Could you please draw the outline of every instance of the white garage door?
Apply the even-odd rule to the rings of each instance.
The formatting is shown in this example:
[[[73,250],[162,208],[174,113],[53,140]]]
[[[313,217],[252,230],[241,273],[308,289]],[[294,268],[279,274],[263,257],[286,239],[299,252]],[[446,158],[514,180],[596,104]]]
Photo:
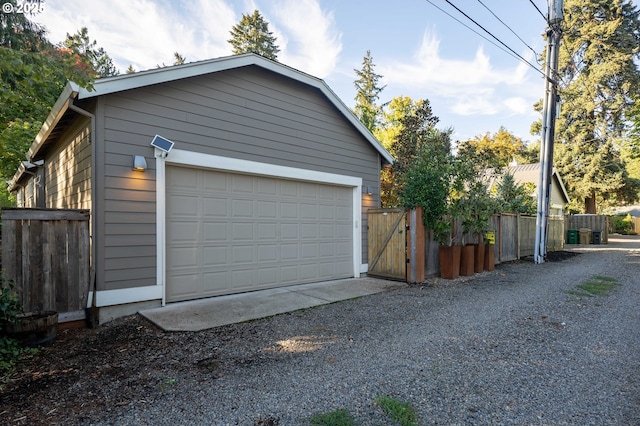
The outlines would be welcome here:
[[[353,277],[353,211],[352,188],[346,187],[184,167],[168,166],[166,170],[166,208],[167,244],[166,299],[170,302],[297,284]]]

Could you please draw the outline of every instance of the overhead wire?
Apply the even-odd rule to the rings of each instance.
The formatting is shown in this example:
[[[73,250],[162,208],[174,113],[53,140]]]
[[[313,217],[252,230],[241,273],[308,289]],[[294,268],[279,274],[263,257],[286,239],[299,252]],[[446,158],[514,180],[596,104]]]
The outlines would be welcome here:
[[[506,53],[517,58],[513,53],[507,50],[503,47],[493,41],[469,26],[462,21],[432,2],[431,0],[425,0],[439,10],[468,29],[474,33],[487,41]]]
[[[486,9],[502,24],[513,34],[528,48],[533,52],[535,58],[539,58],[539,54],[526,42],[508,25],[499,17],[481,0],[476,0]]]
[[[494,42],[475,30],[440,7],[435,4],[430,0],[425,0],[429,3],[447,15],[473,32],[507,53],[525,63],[542,75],[547,78],[544,72],[539,69],[508,46],[489,31],[448,0],[445,0],[446,2],[469,20],[471,21],[494,39],[504,47],[499,46]]]
[[[530,2],[533,6],[538,12],[549,26],[550,23],[547,16],[545,16],[535,3],[534,4],[533,0],[529,0]]]

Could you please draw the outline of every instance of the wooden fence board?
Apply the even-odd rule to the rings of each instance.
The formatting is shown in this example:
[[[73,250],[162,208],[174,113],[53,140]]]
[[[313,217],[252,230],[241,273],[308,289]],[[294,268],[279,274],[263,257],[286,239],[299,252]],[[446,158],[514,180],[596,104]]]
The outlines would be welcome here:
[[[3,244],[2,249],[2,260],[6,278],[13,280],[22,305],[25,312],[52,310],[62,313],[82,311],[86,308],[90,274],[89,231],[89,212],[84,210],[32,209],[2,209]]]

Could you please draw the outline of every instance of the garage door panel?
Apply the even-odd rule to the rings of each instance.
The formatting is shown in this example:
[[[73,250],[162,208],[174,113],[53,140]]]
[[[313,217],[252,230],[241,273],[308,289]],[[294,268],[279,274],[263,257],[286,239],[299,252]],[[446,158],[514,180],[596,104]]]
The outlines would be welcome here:
[[[217,246],[213,247],[209,247],[205,246],[201,251],[203,258],[201,263],[212,266],[223,266],[229,263],[228,255],[228,251],[226,247],[221,247]]]
[[[228,280],[228,273],[225,271],[210,272],[204,271],[202,275],[202,288],[199,293],[216,293],[225,292],[229,289]],[[199,295],[198,298],[203,296]]]
[[[272,241],[277,239],[277,233],[278,227],[276,223],[272,222],[265,223],[260,221],[257,225],[257,237],[259,241],[271,240]]]
[[[189,221],[176,220],[170,228],[166,236],[176,243],[184,242],[191,243],[198,239],[198,235],[200,231],[199,222]]]
[[[232,192],[243,194],[252,194],[254,191],[254,180],[253,176],[247,175],[235,174],[231,176],[231,188]]]
[[[232,230],[231,237],[232,241],[239,241],[254,240],[254,226],[253,222],[234,222],[230,225]]]
[[[228,208],[229,200],[219,197],[203,197],[203,207],[202,211],[204,217],[226,217],[229,215]]]
[[[257,262],[278,262],[278,244],[269,244],[267,245],[263,244],[258,246],[258,255]]]
[[[171,249],[170,258],[172,261],[170,267],[173,269],[188,267],[196,267],[198,264],[198,250],[194,247],[185,247],[181,248],[177,247]]]
[[[277,202],[273,201],[258,201],[256,205],[257,209],[257,213],[256,217],[260,219],[277,219],[278,206]]]
[[[316,240],[318,237],[318,225],[314,223],[312,224],[303,224],[302,227],[302,232],[301,237],[303,240],[307,239],[311,239]]]
[[[230,176],[226,173],[217,171],[207,171],[209,172],[204,174],[198,173],[193,173],[193,169],[188,171],[199,177],[202,181],[202,188],[208,191],[225,191],[229,184],[228,180]],[[171,169],[177,169],[176,167]],[[187,168],[182,170],[188,170]]]
[[[281,236],[282,240],[299,240],[299,227],[297,223],[281,223],[280,230],[281,228]]]
[[[353,262],[352,189],[329,185],[173,166],[167,166],[167,301],[178,301],[266,288],[349,277],[353,276]],[[173,177],[179,178],[180,185],[174,185]]]
[[[200,292],[200,288],[199,284],[201,280],[197,273],[193,273],[189,274],[171,274],[171,277],[173,285],[167,288],[167,299],[170,300],[175,299],[180,300],[184,300],[197,297]]]
[[[227,222],[218,222],[204,221],[203,219],[202,225],[202,229],[203,229],[201,237],[204,243],[213,242],[224,242],[230,240],[229,235],[229,228]],[[192,240],[190,242],[197,241],[197,238]]]
[[[282,261],[289,261],[298,259],[299,249],[299,244],[280,244],[280,257]]]
[[[199,198],[194,195],[177,195],[173,194],[171,198],[167,204],[171,209],[167,211],[168,215],[174,216],[195,217],[197,216]]]

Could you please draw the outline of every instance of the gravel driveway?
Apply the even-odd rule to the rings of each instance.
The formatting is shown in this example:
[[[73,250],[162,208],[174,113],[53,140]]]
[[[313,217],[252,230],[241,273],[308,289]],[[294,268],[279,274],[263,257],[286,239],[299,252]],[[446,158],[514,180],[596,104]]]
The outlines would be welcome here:
[[[156,386],[139,386],[125,402],[87,411],[82,416],[58,417],[59,422],[90,424],[217,425],[306,425],[312,415],[346,408],[360,425],[393,425],[374,400],[383,394],[411,404],[420,416],[419,425],[640,425],[640,238],[612,236],[608,245],[575,247],[580,254],[567,260],[537,265],[524,261],[500,265],[493,271],[476,275],[473,279],[449,282],[437,279],[380,294],[196,333],[158,333],[163,340],[162,355],[145,355],[149,363],[158,363],[164,367],[128,373],[155,377]],[[607,277],[619,284],[608,296],[586,297],[567,293],[596,276]],[[103,391],[125,392],[124,379],[103,382]]]

